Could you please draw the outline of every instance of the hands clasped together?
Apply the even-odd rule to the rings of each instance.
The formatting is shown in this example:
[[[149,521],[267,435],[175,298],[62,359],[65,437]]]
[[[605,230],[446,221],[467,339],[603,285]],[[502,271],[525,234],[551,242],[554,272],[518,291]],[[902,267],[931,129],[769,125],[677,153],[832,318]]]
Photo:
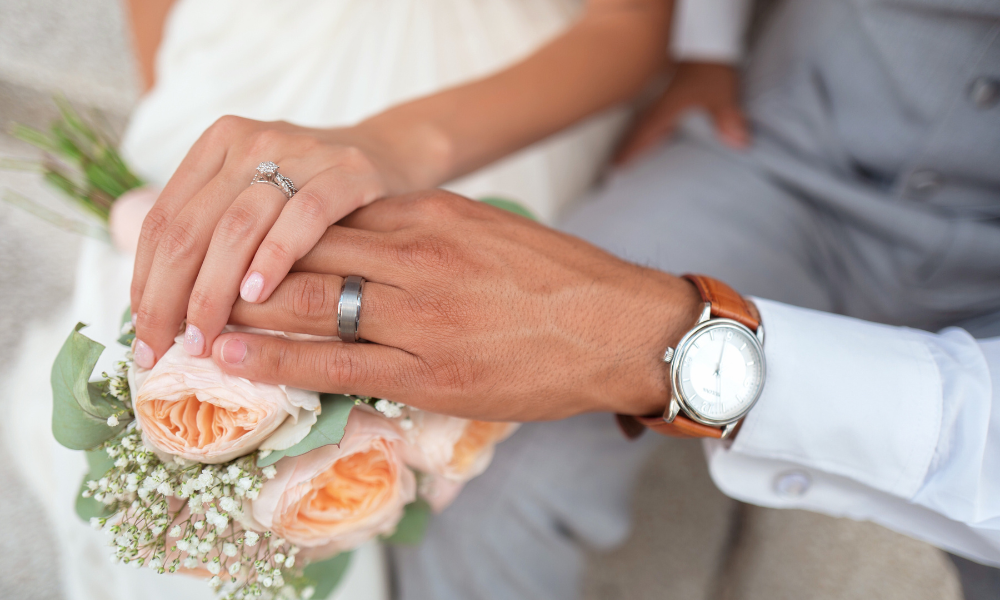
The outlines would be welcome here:
[[[434,411],[479,419],[522,420],[554,419],[597,409],[642,414],[655,410],[667,393],[667,379],[657,357],[692,324],[699,302],[691,285],[665,274],[626,263],[585,242],[507,212],[442,191],[421,192],[374,201],[392,189],[374,160],[355,148],[322,141],[286,125],[223,121],[194,147],[144,223],[132,291],[137,330],[136,359],[150,366],[168,347],[186,317],[185,349],[195,356],[212,356],[224,371],[253,380],[324,391],[384,397]],[[369,344],[299,341],[241,333],[219,334],[227,322],[274,330],[330,336],[337,333],[337,305],[344,276],[366,278],[359,334]],[[290,199],[271,185],[247,185],[260,158],[270,158],[302,189]]]

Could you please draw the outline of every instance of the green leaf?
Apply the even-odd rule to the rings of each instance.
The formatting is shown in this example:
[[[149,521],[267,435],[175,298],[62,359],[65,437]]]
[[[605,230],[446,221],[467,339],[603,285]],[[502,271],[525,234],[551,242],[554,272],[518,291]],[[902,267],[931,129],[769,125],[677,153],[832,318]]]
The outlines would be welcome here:
[[[108,506],[92,498],[86,498],[81,495],[86,488],[86,482],[90,480],[98,480],[106,474],[114,465],[113,461],[104,450],[92,450],[85,452],[89,469],[82,481],[75,505],[76,513],[82,520],[87,521],[94,517],[108,517],[112,514]]]
[[[117,340],[118,343],[130,348],[135,337],[134,330],[132,333],[122,334]],[[121,319],[120,328],[123,329],[125,325],[131,321],[131,308],[129,304],[124,311]]]
[[[105,396],[106,383],[90,382],[90,377],[104,346],[78,333],[85,325],[79,322],[64,344],[55,361],[51,375],[53,398],[53,417],[52,423],[53,435],[60,444],[71,449],[86,450],[94,448],[121,432],[129,422],[124,417],[117,426],[111,428],[107,423],[108,417],[121,411],[122,404]]]
[[[417,544],[422,540],[431,516],[430,506],[422,499],[418,500],[406,506],[403,518],[399,522],[395,531],[392,535],[384,539],[385,543],[396,544]]]
[[[482,202],[527,218],[534,221],[538,220],[536,216],[531,213],[526,207],[515,201],[498,197],[484,197],[479,200]]]
[[[338,394],[321,394],[321,401],[322,409],[317,421],[303,440],[288,449],[273,451],[264,458],[258,458],[257,465],[261,467],[273,464],[285,456],[298,456],[320,447],[333,444],[339,444],[344,434],[344,430],[351,410],[355,404],[355,400],[351,397]]]
[[[304,577],[312,581],[314,592],[312,598],[316,600],[323,600],[329,597],[338,585],[351,561],[353,551],[341,553],[334,557],[323,561],[309,564],[304,570]]]

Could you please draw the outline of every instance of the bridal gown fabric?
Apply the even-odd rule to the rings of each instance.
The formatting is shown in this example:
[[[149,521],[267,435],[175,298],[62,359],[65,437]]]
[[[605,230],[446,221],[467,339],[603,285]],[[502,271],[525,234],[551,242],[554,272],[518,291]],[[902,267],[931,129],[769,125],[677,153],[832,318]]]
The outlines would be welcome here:
[[[307,126],[348,125],[403,101],[492,73],[522,58],[563,30],[580,11],[580,2],[568,0],[362,0],[348,1],[180,0],[169,17],[157,63],[158,83],[137,107],[123,141],[123,151],[130,165],[152,184],[163,186],[198,136],[219,117],[230,114],[261,120],[284,120]],[[72,504],[85,469],[82,453],[65,450],[52,440],[49,370],[57,351],[77,320],[90,324],[84,333],[109,347],[96,371],[109,370],[124,350],[116,344],[121,315],[128,301],[133,258],[89,238],[82,243],[73,302],[62,316],[29,328],[19,360],[2,386],[16,412],[5,424],[14,461],[47,510],[62,564],[61,574],[67,600],[194,600],[212,597],[204,581],[110,564],[104,535],[78,521]],[[610,111],[445,187],[471,197],[500,196],[519,201],[546,223],[592,183],[623,122],[623,114]],[[384,560],[377,544],[368,544],[356,556],[342,586],[332,597],[376,599],[388,597]]]

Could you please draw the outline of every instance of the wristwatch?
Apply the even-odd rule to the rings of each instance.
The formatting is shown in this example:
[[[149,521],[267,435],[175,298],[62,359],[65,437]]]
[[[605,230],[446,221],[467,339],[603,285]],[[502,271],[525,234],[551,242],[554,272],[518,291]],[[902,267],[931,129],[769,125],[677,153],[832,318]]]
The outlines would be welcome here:
[[[662,360],[670,365],[671,396],[664,414],[645,417],[617,416],[619,424],[629,438],[637,437],[647,428],[662,434],[677,437],[696,437],[727,438],[737,429],[742,419],[758,400],[765,382],[766,368],[763,350],[764,331],[761,324],[751,311],[746,300],[726,284],[706,276],[689,274],[683,276],[696,286],[705,304],[695,327],[685,334],[675,348],[667,348]]]

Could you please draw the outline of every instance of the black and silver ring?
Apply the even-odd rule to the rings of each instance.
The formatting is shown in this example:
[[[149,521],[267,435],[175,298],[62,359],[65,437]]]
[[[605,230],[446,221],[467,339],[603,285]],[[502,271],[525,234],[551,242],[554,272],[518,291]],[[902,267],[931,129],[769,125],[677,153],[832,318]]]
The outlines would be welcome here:
[[[362,296],[365,280],[359,276],[349,276],[344,279],[337,310],[338,336],[343,342],[351,343],[363,341],[358,336]]]
[[[257,168],[256,172],[250,183],[251,186],[257,183],[267,183],[279,189],[285,195],[287,199],[291,199],[298,190],[290,178],[286,177],[278,172],[278,165],[273,162],[266,161],[260,163]]]

